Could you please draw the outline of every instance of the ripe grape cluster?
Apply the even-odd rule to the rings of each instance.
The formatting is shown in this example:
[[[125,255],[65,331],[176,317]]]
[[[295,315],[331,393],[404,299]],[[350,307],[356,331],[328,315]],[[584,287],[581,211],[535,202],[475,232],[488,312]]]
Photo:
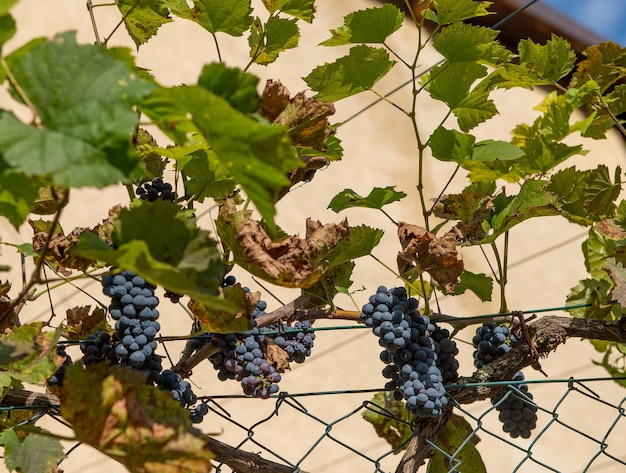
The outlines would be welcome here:
[[[497,326],[492,323],[486,323],[476,329],[476,333],[472,340],[473,345],[476,349],[474,352],[474,364],[476,368],[480,369],[486,364],[491,362],[509,352],[519,339],[517,335],[511,332],[508,326],[504,325]]]
[[[113,336],[116,354],[122,366],[129,365],[136,369],[148,372],[149,380],[155,381],[162,369],[161,357],[153,352],[158,347],[155,338],[161,326],[157,321],[159,313],[156,307],[160,301],[154,294],[155,286],[148,283],[141,277],[130,271],[125,270],[118,274],[104,276],[102,280],[103,292],[112,299],[109,309],[109,313],[115,321],[115,332]]]
[[[159,198],[166,201],[174,202],[176,198],[176,194],[173,191],[172,185],[168,183],[164,183],[161,177],[154,177],[151,182],[145,183],[141,186],[137,187],[136,192],[140,199],[152,202]]]
[[[221,335],[217,334],[211,334],[212,341],[220,348],[219,352],[209,357],[209,359],[217,371],[219,380],[235,379],[240,382],[244,393],[251,396],[265,399],[279,391],[278,383],[281,379],[281,375],[277,372],[275,368],[266,358],[261,346],[264,336],[259,328],[255,327],[251,330],[241,333]],[[253,323],[255,318],[265,313],[266,303],[263,301],[259,301],[252,313]],[[223,281],[223,286],[232,285],[236,283],[234,276],[229,276]]]
[[[491,401],[499,412],[499,419],[503,424],[503,431],[507,433],[513,438],[529,438],[532,430],[536,428],[537,416],[537,407],[528,401],[534,398],[528,391],[528,384],[520,384],[516,388],[523,393],[525,397],[514,391],[503,401],[504,393],[492,397]],[[486,323],[476,329],[476,333],[472,341],[475,348],[474,355],[474,366],[479,369],[485,365],[508,353],[519,340],[518,336],[505,325],[496,325],[492,323]],[[524,381],[524,374],[520,371],[513,376],[513,381]]]
[[[208,357],[218,373],[218,379],[223,380],[233,379],[240,382],[244,393],[253,397],[266,398],[279,391],[278,384],[282,377],[272,363],[268,361],[264,352],[264,347],[269,344],[274,344],[286,352],[287,361],[302,363],[311,353],[315,338],[315,334],[311,330],[311,321],[296,321],[293,325],[285,322],[279,322],[263,328],[254,327],[251,331],[223,335],[213,333],[201,339],[195,339],[191,347],[196,349],[209,342],[214,344],[219,348],[218,352]],[[265,313],[267,306],[266,301],[259,301],[251,314],[253,324],[257,318]],[[225,277],[222,286],[226,287],[236,284],[236,278],[230,275]],[[192,330],[197,332],[200,328],[196,324]],[[243,290],[249,291],[248,287]]]
[[[432,335],[438,329],[427,316],[419,315],[417,299],[409,298],[404,287],[388,289],[382,285],[362,308],[361,318],[367,326],[371,327],[374,334],[379,337],[379,343],[384,349],[380,356],[381,360],[387,365],[383,370],[383,376],[390,380],[385,387],[396,390],[396,399],[405,399],[407,410],[416,416],[439,416],[447,402],[442,372],[437,365],[436,347]],[[441,332],[440,349],[445,332]],[[454,352],[444,343],[449,354]],[[451,368],[455,363],[450,363]]]
[[[182,407],[187,408],[190,412],[189,417],[192,423],[201,423],[204,417],[208,412],[208,405],[201,403],[194,407],[192,407],[198,400],[191,387],[190,383],[186,381],[178,374],[170,370],[165,370],[159,374],[156,384],[160,389],[170,391],[174,400],[178,402]]]
[[[528,393],[528,384],[518,384],[517,389],[523,394],[513,391],[503,400],[507,393],[502,393],[495,396],[491,400],[493,404],[499,412],[499,419],[503,425],[503,431],[507,433],[513,438],[521,437],[525,439],[530,438],[532,430],[536,428],[537,420],[537,406],[530,402],[533,398],[532,393]],[[524,381],[524,376],[521,371],[513,375],[513,381]]]

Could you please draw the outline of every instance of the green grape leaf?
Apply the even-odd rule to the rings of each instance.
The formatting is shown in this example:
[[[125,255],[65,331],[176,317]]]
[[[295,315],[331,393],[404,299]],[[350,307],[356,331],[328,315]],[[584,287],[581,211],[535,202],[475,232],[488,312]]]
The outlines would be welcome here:
[[[607,90],[621,78],[626,77],[626,49],[613,41],[609,41],[588,47],[582,54],[587,58],[579,62],[571,80],[570,87],[579,87],[592,79],[599,85],[600,92],[604,94]]]
[[[258,17],[253,21],[250,35],[248,41],[250,48],[250,56],[256,64],[267,65],[275,61],[278,57],[280,53],[288,49],[295,48],[298,44],[300,33],[297,24],[297,19],[286,19],[274,16],[271,16],[264,25]]]
[[[168,9],[162,6],[160,0],[143,0],[138,2],[137,0],[118,0],[116,3],[123,16],[124,25],[132,39],[138,48],[156,34],[159,28],[164,24],[172,21],[169,15]]]
[[[16,26],[15,22],[13,18],[10,14],[6,13],[7,14],[0,14],[0,53],[3,45],[10,39],[11,39],[16,32]],[[3,76],[0,72],[0,78]]]
[[[492,300],[493,285],[493,279],[483,273],[477,274],[465,270],[461,273],[459,282],[454,289],[454,294],[457,295],[463,294],[468,290],[472,292],[483,302],[490,301]]]
[[[22,439],[16,434],[15,430],[11,428],[3,431],[0,435],[0,443],[4,448],[4,461],[8,469],[12,471],[16,470],[22,473],[37,473],[53,471],[59,462],[66,457],[63,447],[59,440],[50,436],[37,433],[29,433]]]
[[[324,256],[324,260],[327,262],[328,268],[332,268],[363,256],[369,255],[373,249],[380,241],[384,233],[382,230],[364,226],[359,226],[355,227],[350,227],[349,234],[346,238],[338,242],[331,252]]]
[[[0,174],[0,215],[5,216],[14,227],[17,230],[32,210],[39,193],[40,183],[35,180],[20,173],[10,171]]]
[[[189,412],[173,399],[170,392],[147,384],[144,376],[131,368],[114,367],[110,369],[103,363],[92,366],[87,370],[77,364],[67,370],[64,382],[64,395],[61,401],[61,414],[71,425],[78,440],[95,448],[121,463],[130,471],[141,472],[173,472],[204,473],[211,470],[211,454],[206,445],[206,440],[196,431],[190,430]]]
[[[593,225],[589,230],[588,238],[583,243],[582,248],[585,261],[585,265],[588,272],[593,278],[598,280],[603,279],[609,281],[610,279],[606,273],[605,267],[608,261],[613,259],[622,264],[626,264],[626,232],[619,226],[607,219],[604,219]]]
[[[550,177],[550,184],[548,191],[553,192],[560,197],[565,216],[570,221],[584,225],[588,225],[604,217],[613,215],[616,209],[615,202],[621,191],[620,177],[621,171],[619,165],[615,170],[614,180],[612,180],[607,166],[601,164],[597,168],[584,171],[579,171],[573,167],[561,170]]]
[[[198,86],[183,86],[170,89],[163,89],[141,104],[142,111],[156,122],[164,132],[170,132],[175,139],[185,142],[187,132],[195,130],[201,134],[230,175],[244,190],[268,225],[273,226],[274,204],[278,197],[278,191],[290,185],[287,174],[302,165],[291,147],[288,132],[284,127],[258,122],[236,110],[225,100]],[[175,129],[170,128],[172,123],[176,123]]]
[[[186,193],[193,196],[194,200],[202,202],[207,198],[211,198],[219,200],[223,200],[233,193],[236,187],[236,183],[229,175],[227,171],[219,162],[215,154],[210,151],[199,151],[190,156],[183,166],[177,167],[184,172],[187,179],[185,183]]]
[[[463,222],[469,222],[473,220],[478,212],[486,206],[490,201],[490,197],[491,190],[484,192],[478,192],[471,187],[467,187],[459,194],[445,195],[439,198],[436,204],[433,208],[433,214],[437,217],[449,220],[459,220]]]
[[[41,321],[15,327],[10,334],[5,334],[0,337],[0,346],[19,346],[19,351],[26,354],[26,356],[19,356],[17,360],[10,361],[1,368],[13,378],[25,382],[37,384],[43,384],[49,376],[56,370],[53,361],[55,353],[54,348],[61,334],[62,328],[58,327],[56,331],[44,331],[44,325]]]
[[[497,198],[493,200],[495,207],[495,211],[488,223],[493,231],[489,236],[481,240],[479,244],[489,243],[493,241],[500,235],[507,231],[514,226],[530,218],[544,216],[555,216],[561,214],[557,196],[547,191],[549,182],[540,180],[526,180],[522,185],[517,195],[512,197],[506,197],[502,194]]]
[[[244,113],[252,113],[258,110],[260,99],[257,89],[259,78],[255,75],[237,68],[230,68],[221,63],[211,63],[203,67],[201,74],[198,80],[198,85],[225,99],[236,109]]]
[[[350,279],[354,269],[355,263],[351,261],[337,265],[325,271],[323,275],[311,286],[302,290],[310,298],[312,305],[319,306],[332,305],[334,297],[339,293],[350,296],[349,289],[353,283]]]
[[[0,149],[7,164],[27,175],[49,176],[58,186],[104,186],[128,180],[140,168],[130,138],[138,122],[138,116],[132,105],[154,87],[129,71],[123,63],[111,58],[98,46],[76,44],[74,33],[66,33],[44,42],[33,42],[7,59],[16,81],[35,108],[41,121],[41,127],[25,125],[11,112],[0,113]]]
[[[463,131],[468,131],[473,128],[496,115],[498,112],[493,101],[488,98],[488,93],[481,90],[475,90],[471,92],[452,108],[452,112],[458,119],[459,128]]]
[[[362,413],[363,418],[373,426],[378,436],[386,441],[394,450],[394,455],[399,453],[407,447],[406,446],[413,435],[411,425],[413,420],[412,416],[404,406],[404,402],[394,400],[392,392],[380,392],[375,394]]]
[[[617,320],[625,313],[620,305],[612,303],[612,296],[611,294],[612,284],[605,279],[600,280],[586,279],[580,281],[578,285],[572,289],[566,300],[567,305],[578,306],[578,307],[566,309],[573,316],[579,318],[606,320]]]
[[[461,0],[435,0],[433,3],[435,8],[435,12],[429,9],[424,12],[424,17],[441,25],[452,23],[477,17],[493,14],[486,9],[493,3],[487,1]]]
[[[327,46],[332,46],[345,45],[359,43],[374,43],[383,44],[389,36],[401,27],[404,15],[399,9],[389,3],[382,6],[356,11],[349,14],[344,18],[344,25],[336,29],[330,31],[333,36],[329,39],[324,41],[320,44]]]
[[[211,33],[223,32],[232,36],[241,36],[249,29],[253,19],[251,15],[252,11],[250,0],[193,0],[194,8],[190,8],[185,0],[161,0],[162,6],[170,9],[171,13],[181,18],[193,21]]]
[[[626,379],[624,379],[626,372],[619,363],[623,359],[623,355],[619,356],[619,359],[612,363],[609,358],[612,352],[610,345],[607,350],[601,350],[605,352],[602,362],[596,362],[595,360],[591,360],[594,365],[601,366],[608,372],[611,378],[618,384],[623,387],[626,387]],[[589,340],[592,342],[599,342],[594,340]]]
[[[0,15],[4,15],[8,13],[10,10],[12,6],[16,4],[18,0],[0,0]]]
[[[553,34],[551,38],[543,45],[536,44],[532,40],[528,39],[521,40],[518,46],[520,64],[518,68],[524,68],[529,77],[533,77],[539,81],[535,84],[544,83],[555,83],[559,80],[567,75],[572,69],[576,60],[576,55],[571,46],[567,41]]]
[[[448,455],[442,452],[455,452],[455,463],[458,462],[463,465],[463,471],[469,473],[487,473],[486,467],[475,445],[479,440],[474,434],[473,429],[466,419],[456,414],[452,414],[450,418],[445,424],[435,442],[437,448],[434,455],[429,462],[426,473],[436,473],[448,471],[451,463]]]
[[[359,207],[380,209],[384,206],[400,200],[407,196],[403,191],[395,191],[395,186],[389,186],[384,188],[373,188],[371,192],[364,198],[351,189],[345,189],[332,198],[327,208],[331,209],[337,213],[348,208]]]
[[[470,88],[475,81],[483,77],[487,74],[487,70],[485,66],[472,62],[463,62],[455,63],[445,62],[444,64],[434,67],[431,71],[423,80],[425,87],[434,99],[444,101],[452,110],[460,104],[467,98]]]
[[[483,62],[489,64],[497,64],[510,61],[512,55],[505,47],[495,40],[498,34],[496,30],[489,28],[458,22],[446,27],[439,32],[433,39],[433,47],[447,59],[449,63],[460,62]]]
[[[298,18],[309,23],[313,22],[314,15],[316,11],[315,4],[315,0],[263,0],[263,3],[269,12],[272,13],[279,11],[284,14]]]
[[[504,141],[485,140],[475,144],[471,158],[472,161],[503,161],[516,160],[524,156],[524,151],[515,145]]]
[[[215,242],[210,238],[209,233],[196,227],[195,220],[173,203],[157,200],[153,202],[142,201],[131,210],[123,209],[113,223],[113,240],[117,246],[115,251],[91,232],[81,233],[80,242],[74,250],[74,254],[103,262],[136,272],[150,282],[178,294],[187,294],[212,309],[236,312],[232,306],[217,297],[217,292],[226,271]]]
[[[333,102],[373,88],[374,84],[387,74],[394,65],[395,61],[390,60],[388,52],[382,48],[374,48],[364,45],[359,45],[351,48],[348,55],[338,59],[332,63],[327,63],[316,68],[304,78],[308,86],[318,93],[316,97],[321,100]]]
[[[441,161],[451,161],[460,164],[470,159],[472,155],[475,142],[475,136],[460,132],[456,130],[449,130],[441,125],[432,133],[427,143],[431,149],[433,157]]]

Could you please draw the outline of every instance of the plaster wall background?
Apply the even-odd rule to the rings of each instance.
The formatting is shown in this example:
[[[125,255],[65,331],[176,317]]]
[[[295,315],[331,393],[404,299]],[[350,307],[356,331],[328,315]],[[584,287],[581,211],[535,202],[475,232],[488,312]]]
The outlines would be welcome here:
[[[278,206],[277,222],[289,233],[303,233],[305,218],[310,216],[327,223],[347,217],[352,225],[363,223],[388,230],[375,255],[393,268],[398,247],[392,224],[378,211],[353,209],[337,215],[326,208],[331,197],[348,186],[364,196],[374,187],[393,185],[410,195],[387,209],[396,219],[421,224],[417,193],[417,152],[409,121],[392,107],[382,102],[338,129],[345,152],[343,160],[318,173],[313,182],[295,189]],[[569,291],[585,273],[580,251],[584,230],[555,217],[518,225],[512,230],[508,298],[509,308],[522,310],[562,306]],[[377,340],[366,330],[318,332],[313,356],[303,365],[297,365],[281,380],[281,391],[298,392],[376,388],[383,385]],[[151,69],[162,84],[169,85],[195,82],[203,64],[217,60],[211,36],[197,25],[179,20],[164,26],[156,37],[140,48],[138,65]],[[283,53],[275,64],[251,69],[264,81],[278,78],[294,93],[307,87],[301,78],[316,66],[347,53],[347,48],[327,48],[315,45],[328,37],[328,29],[341,26],[345,13],[379,4],[370,0],[320,1],[313,25],[301,24],[301,48]],[[4,49],[11,52],[33,37],[50,36],[59,31],[77,30],[79,43],[95,41],[85,2],[72,0],[41,1],[22,0],[12,9],[19,31]],[[323,432],[319,425],[283,405],[277,420],[255,429],[255,436],[292,461],[299,460]],[[501,114],[474,130],[480,139],[507,139],[514,124],[532,121],[537,114],[533,109],[547,92],[538,89],[533,91],[495,92],[494,99]],[[580,472],[599,447],[565,429],[551,429],[534,448],[535,455],[564,473]],[[128,198],[123,188],[77,191],[62,219],[63,229],[91,225],[105,217],[109,207]],[[607,376],[589,361],[600,359],[587,342],[571,340],[541,364],[552,379]],[[371,463],[325,439],[301,465],[306,471],[328,473],[373,471]],[[565,403],[563,417],[581,430],[604,435],[617,412],[573,398]],[[333,434],[375,459],[389,450],[369,425],[355,416],[333,428]],[[611,168],[624,163],[626,156],[623,140],[614,132],[604,141],[591,141],[575,136],[569,141],[582,143],[591,152],[577,160],[581,167],[593,167],[602,161]],[[118,473],[126,470],[89,447],[81,446],[61,465],[66,473]],[[367,288],[353,297],[359,306],[379,284],[396,285],[395,276],[371,258],[363,258],[357,263],[353,288]],[[360,405],[369,395],[302,398],[303,405],[330,423]],[[524,453],[483,434],[479,447],[491,472],[511,472]],[[272,401],[230,399],[219,403],[248,426],[268,415],[275,408]],[[441,312],[466,316],[498,312],[499,301],[481,303],[474,296],[440,298]],[[237,382],[220,383],[211,367],[200,365],[194,372],[195,391],[200,394],[239,394]],[[418,122],[422,136],[427,137],[446,112],[444,106],[425,97],[419,97]],[[229,66],[244,66],[249,58],[246,38],[219,37],[222,57]],[[160,307],[164,335],[188,333],[189,321],[184,313],[164,300]],[[426,193],[433,198],[454,170],[452,165],[432,160],[425,165]],[[223,432],[216,438],[231,445],[245,440],[245,432],[230,427],[216,416],[209,415],[200,428],[207,433]],[[363,93],[336,103],[337,113],[332,119],[340,123],[377,99],[373,94]],[[411,58],[418,33],[408,24],[389,39],[391,47],[404,58]],[[537,403],[550,411],[565,391],[565,384],[544,384],[531,387]],[[83,296],[66,289],[52,293],[56,312],[63,314],[66,308],[89,303]],[[113,7],[95,9],[100,35],[108,35],[121,16]],[[604,399],[617,404],[626,393],[614,383],[593,383],[592,388]],[[27,224],[17,232],[5,221],[0,221],[0,239],[7,242],[23,241],[31,236]],[[375,89],[385,93],[409,78],[406,70],[398,66]],[[24,321],[47,318],[51,310],[43,297],[24,311]],[[473,248],[463,254],[468,268],[475,272],[490,272],[480,252]],[[2,263],[13,266],[13,275],[19,275],[19,258],[7,247],[1,247]],[[472,372],[471,347],[461,342],[461,374]],[[621,466],[601,459],[588,471],[605,473],[623,471]],[[0,89],[0,107],[10,107],[27,116],[9,97],[5,86]],[[110,44],[135,47],[122,28],[113,37]],[[425,68],[439,60],[436,51],[426,48],[420,64]],[[284,301],[295,297],[295,292],[274,287],[271,291]],[[392,456],[381,461],[384,471],[392,471],[400,456]],[[466,182],[461,172],[453,182],[450,193],[464,188]],[[404,89],[393,97],[402,105],[409,104],[409,90]],[[477,417],[487,408],[486,402],[467,407]],[[484,422],[499,433],[499,423],[492,414]],[[356,309],[352,301],[340,298],[337,303],[347,309]],[[471,341],[472,328],[460,332],[459,340]],[[531,463],[518,471],[549,471]],[[527,368],[525,377],[536,380],[543,376]],[[182,345],[168,344],[168,349],[175,357]],[[239,279],[255,289],[255,283],[240,273]],[[200,223],[211,229],[210,213]],[[98,295],[100,289],[93,284],[85,288]],[[271,309],[279,305],[264,293]],[[626,434],[626,429],[618,423],[617,436]],[[540,414],[540,425],[549,419],[548,414]],[[514,442],[525,448],[529,441]],[[338,324],[327,320],[319,326]],[[253,444],[243,448],[255,451]]]

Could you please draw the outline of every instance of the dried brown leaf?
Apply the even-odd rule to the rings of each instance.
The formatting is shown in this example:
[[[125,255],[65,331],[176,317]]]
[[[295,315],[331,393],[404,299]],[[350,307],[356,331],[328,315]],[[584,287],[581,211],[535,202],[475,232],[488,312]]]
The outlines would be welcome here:
[[[106,312],[102,309],[98,307],[94,309],[92,313],[90,313],[91,306],[77,306],[66,311],[66,317],[67,323],[63,335],[70,340],[78,340],[83,339],[88,335],[98,331],[107,331],[106,316]]]
[[[325,224],[308,219],[306,223],[306,235],[304,239],[294,235],[275,242],[267,233],[261,223],[250,219],[250,213],[246,211],[237,211],[234,202],[228,198],[221,207],[218,222],[218,231],[222,239],[234,254],[237,263],[253,274],[267,281],[286,287],[311,287],[325,271],[324,257],[330,253],[340,241],[348,237],[350,233],[350,228],[346,219],[338,224],[333,223]]]
[[[455,286],[458,282],[464,266],[462,258],[457,249],[457,241],[454,229],[448,232],[439,238],[425,229],[416,225],[401,223],[398,229],[398,235],[402,248],[398,258],[400,263],[414,263],[423,271],[428,272],[435,281],[448,293],[453,292]]]
[[[282,348],[277,345],[272,341],[265,337],[264,337],[261,344],[261,347],[264,353],[265,357],[269,364],[273,366],[278,372],[282,373],[290,369],[289,360],[288,362],[289,355]]]
[[[288,89],[279,81],[268,80],[265,87],[258,112],[272,123],[284,126],[288,129],[291,141],[295,146],[320,151],[320,156],[302,156],[304,165],[292,171],[289,176],[292,186],[298,182],[309,181],[313,178],[315,171],[325,166],[328,162],[327,158],[321,155],[326,151],[326,141],[334,132],[327,118],[335,113],[335,108],[332,103],[305,96],[304,92],[297,93],[294,97],[290,97]],[[279,193],[281,197],[287,192],[289,187]]]
[[[626,231],[619,227],[614,224],[614,223],[607,219],[602,219],[596,226],[597,230],[609,237],[613,239],[621,239],[626,238]]]

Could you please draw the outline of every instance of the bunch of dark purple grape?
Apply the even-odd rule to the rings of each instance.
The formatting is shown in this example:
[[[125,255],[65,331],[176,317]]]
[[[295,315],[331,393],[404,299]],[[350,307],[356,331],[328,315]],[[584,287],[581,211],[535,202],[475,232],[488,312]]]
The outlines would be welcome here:
[[[537,406],[532,402],[533,396],[528,390],[528,384],[517,384],[516,387],[519,392],[510,388],[508,395],[506,390],[499,394],[492,397],[491,401],[499,412],[499,419],[502,423],[502,430],[513,438],[521,437],[525,439],[530,438],[532,430],[536,428],[537,424]],[[524,381],[524,374],[520,371],[513,376],[513,381]]]
[[[135,192],[139,197],[140,199],[152,202],[159,198],[166,201],[174,202],[176,198],[176,195],[171,184],[163,182],[163,179],[159,177],[154,177],[151,182],[144,183],[143,186],[138,186]]]
[[[443,374],[437,364],[436,346],[432,336],[438,328],[427,317],[419,314],[417,300],[408,296],[403,286],[389,289],[381,285],[362,308],[361,318],[379,338],[379,343],[384,349],[380,356],[381,360],[387,365],[383,370],[383,376],[389,380],[385,387],[395,391],[397,400],[405,399],[407,410],[416,416],[424,417],[441,415],[443,408],[447,403]],[[456,346],[449,345],[444,342],[445,352],[453,356]],[[442,352],[441,344],[445,332],[440,332],[439,351]],[[455,363],[448,361],[451,374]]]
[[[56,355],[64,358],[62,363],[55,371],[47,380],[47,385],[50,387],[55,387],[62,388],[66,370],[68,366],[72,364],[72,360],[70,356],[66,353],[64,345],[57,345],[56,350]]]
[[[474,352],[474,364],[476,368],[480,369],[486,364],[491,362],[509,352],[519,339],[515,333],[511,332],[508,326],[504,325],[496,325],[492,323],[485,323],[476,329],[476,333],[472,340],[473,345],[476,350]]]

